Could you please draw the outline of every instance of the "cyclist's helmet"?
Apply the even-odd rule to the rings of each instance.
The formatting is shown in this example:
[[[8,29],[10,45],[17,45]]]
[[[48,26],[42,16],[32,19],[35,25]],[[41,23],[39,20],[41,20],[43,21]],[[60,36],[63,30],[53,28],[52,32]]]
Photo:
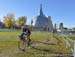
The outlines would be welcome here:
[[[26,32],[29,28],[27,26],[23,26],[22,29],[23,32]]]

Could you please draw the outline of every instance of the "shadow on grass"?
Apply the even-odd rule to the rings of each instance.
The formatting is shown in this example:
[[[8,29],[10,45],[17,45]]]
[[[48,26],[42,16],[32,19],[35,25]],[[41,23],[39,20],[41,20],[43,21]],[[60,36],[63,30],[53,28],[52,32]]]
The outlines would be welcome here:
[[[50,52],[50,50],[49,49],[41,49],[41,48],[38,48],[34,46],[31,46],[31,49],[35,49],[40,51],[44,51],[44,52]],[[51,50],[52,51],[52,50]]]
[[[57,45],[53,43],[48,43],[41,41],[32,41],[32,43],[40,43],[50,45]]]

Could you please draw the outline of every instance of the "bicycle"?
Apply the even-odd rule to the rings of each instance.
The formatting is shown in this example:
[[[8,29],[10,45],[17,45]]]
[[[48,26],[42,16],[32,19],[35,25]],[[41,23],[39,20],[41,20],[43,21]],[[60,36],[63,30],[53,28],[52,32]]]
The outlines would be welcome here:
[[[18,43],[18,48],[23,51],[25,51],[28,45],[28,41],[27,43],[28,39],[27,41],[27,35],[24,36],[26,37],[20,38],[20,41]]]

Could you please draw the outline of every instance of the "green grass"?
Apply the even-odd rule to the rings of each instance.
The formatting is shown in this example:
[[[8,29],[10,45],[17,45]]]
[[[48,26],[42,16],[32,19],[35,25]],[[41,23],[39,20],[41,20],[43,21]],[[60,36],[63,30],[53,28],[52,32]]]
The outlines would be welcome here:
[[[58,34],[55,35],[55,37],[54,39],[52,33],[46,32],[32,32],[31,37],[32,40],[35,41],[34,44],[33,42],[34,47],[29,48],[25,51],[27,52],[21,52],[23,51],[19,50],[17,46],[18,46],[19,37],[18,39],[18,37],[21,33],[20,29],[19,31],[0,31],[0,57],[3,57],[1,56],[5,57],[7,55],[9,57],[45,57],[49,55],[49,57],[51,56],[48,54],[64,54],[68,53],[68,54],[72,52],[67,48],[66,49],[66,45],[62,38],[63,37]],[[1,54],[5,54],[6,55],[1,55]],[[36,42],[37,40],[39,42]],[[44,42],[45,40],[45,44]]]

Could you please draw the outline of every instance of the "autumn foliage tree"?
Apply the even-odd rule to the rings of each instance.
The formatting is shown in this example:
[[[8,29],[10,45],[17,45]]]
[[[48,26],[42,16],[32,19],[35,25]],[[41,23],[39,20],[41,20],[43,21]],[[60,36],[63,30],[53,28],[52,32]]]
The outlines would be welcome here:
[[[19,28],[21,28],[22,25],[23,27],[26,23],[27,17],[25,16],[21,16],[20,18],[19,16],[16,22],[16,26]]]
[[[5,27],[10,28],[14,27],[13,26],[14,20],[14,14],[13,13],[9,13],[5,16],[4,17],[4,23]]]

